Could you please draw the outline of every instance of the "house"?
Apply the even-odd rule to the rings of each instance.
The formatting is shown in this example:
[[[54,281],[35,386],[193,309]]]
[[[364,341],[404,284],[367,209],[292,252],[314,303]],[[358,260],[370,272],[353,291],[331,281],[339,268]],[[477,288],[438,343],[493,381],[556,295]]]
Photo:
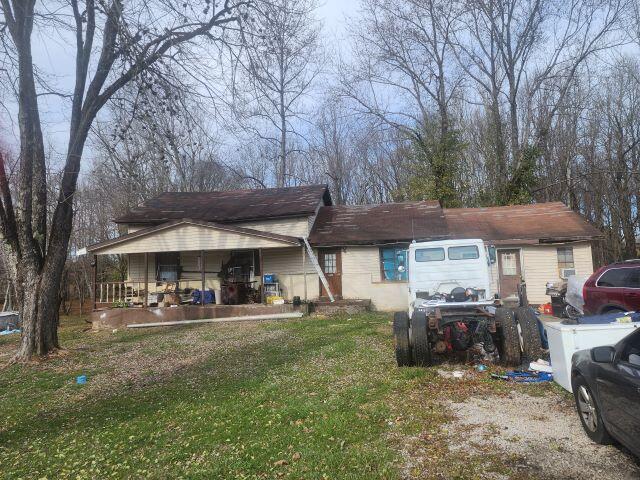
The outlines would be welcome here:
[[[518,206],[446,209],[436,201],[427,201],[351,206],[333,205],[327,185],[312,185],[286,188],[189,193],[165,193],[146,202],[114,221],[126,227],[127,233],[117,238],[87,247],[88,252],[97,256],[119,254],[128,256],[128,281],[95,285],[96,303],[107,304],[125,296],[145,306],[157,300],[157,295],[177,289],[212,289],[228,303],[261,302],[267,295],[258,295],[264,274],[273,274],[274,278],[263,288],[288,300],[296,298],[312,300],[329,295],[317,272],[315,260],[324,273],[331,294],[342,299],[370,299],[375,309],[394,310],[407,308],[407,274],[397,268],[405,261],[405,250],[410,242],[454,238],[480,238],[497,247],[498,261],[492,267],[494,289],[504,297],[513,295],[521,278],[526,281],[529,301],[536,304],[546,302],[545,284],[565,273],[590,274],[593,270],[590,242],[601,237],[600,232],[563,204],[557,202]],[[313,255],[309,256],[304,239],[308,240]]]

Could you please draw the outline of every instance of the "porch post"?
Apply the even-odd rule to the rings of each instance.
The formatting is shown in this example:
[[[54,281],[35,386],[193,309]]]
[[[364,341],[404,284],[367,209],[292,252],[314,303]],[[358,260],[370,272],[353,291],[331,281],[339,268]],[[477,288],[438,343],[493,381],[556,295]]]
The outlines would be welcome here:
[[[149,277],[148,273],[149,263],[149,256],[148,252],[144,252],[144,283],[145,281],[144,290],[144,299],[143,304],[144,308],[148,308],[149,289],[148,284],[149,286]]]
[[[304,293],[304,299],[306,303],[307,301],[307,282],[306,261],[306,252],[305,245],[303,245],[302,248],[302,265],[303,271]]]
[[[263,253],[261,248],[257,250],[259,251],[259,256],[260,278],[260,299],[261,303],[265,303],[264,290],[264,273],[263,262]]]
[[[200,255],[201,259],[200,264],[201,262],[201,305],[204,306],[205,304],[205,251],[201,249]]]
[[[98,256],[94,254],[91,262],[92,268],[92,286],[91,290],[92,306],[92,311],[95,311],[97,307],[97,300],[96,296],[97,290],[97,262]]]

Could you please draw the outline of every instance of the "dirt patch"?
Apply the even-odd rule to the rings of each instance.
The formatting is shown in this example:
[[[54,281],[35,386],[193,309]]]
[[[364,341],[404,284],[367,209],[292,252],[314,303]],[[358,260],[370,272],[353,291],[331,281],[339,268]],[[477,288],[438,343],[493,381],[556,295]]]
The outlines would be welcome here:
[[[571,479],[640,479],[640,467],[631,455],[614,446],[601,446],[594,443],[585,435],[570,399],[557,394],[540,397],[531,396],[523,392],[515,391],[505,398],[492,396],[484,398],[472,397],[461,403],[447,403],[455,418],[450,425],[450,431],[457,433],[450,438],[449,447],[452,451],[476,453],[489,450],[515,456],[519,465],[514,465],[516,471],[524,472],[536,478]]]

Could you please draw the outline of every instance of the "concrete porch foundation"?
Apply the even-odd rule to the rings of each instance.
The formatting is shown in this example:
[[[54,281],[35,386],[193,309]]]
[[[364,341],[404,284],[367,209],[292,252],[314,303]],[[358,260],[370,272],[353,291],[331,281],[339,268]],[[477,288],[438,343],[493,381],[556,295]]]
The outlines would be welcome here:
[[[263,315],[297,312],[308,313],[307,304],[296,307],[290,304],[275,305],[251,304],[249,305],[187,305],[176,307],[132,308],[114,308],[102,310],[97,310],[91,313],[90,319],[93,330],[110,330],[118,328],[124,328],[129,324],[137,324],[206,319]]]
[[[371,299],[340,299],[333,302],[326,300],[317,300],[312,302],[311,312],[314,313],[326,315],[330,315],[342,313],[351,315],[354,314],[366,312],[371,310]]]

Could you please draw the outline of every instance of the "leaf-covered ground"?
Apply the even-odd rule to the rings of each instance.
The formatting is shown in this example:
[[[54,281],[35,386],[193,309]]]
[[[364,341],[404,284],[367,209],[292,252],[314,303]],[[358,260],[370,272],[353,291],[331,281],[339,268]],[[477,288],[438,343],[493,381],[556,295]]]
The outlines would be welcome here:
[[[0,477],[6,478],[296,478],[312,479],[365,478],[540,478],[527,472],[517,456],[491,449],[460,452],[461,432],[452,431],[450,402],[460,402],[473,396],[506,398],[513,387],[463,366],[439,366],[466,370],[464,379],[445,378],[434,369],[396,368],[393,356],[389,317],[383,313],[277,322],[220,324],[115,332],[90,332],[81,318],[64,319],[60,334],[67,353],[37,364],[8,366],[0,371]],[[8,360],[18,338],[0,336],[0,364]],[[528,386],[529,395],[554,395],[564,402],[566,398],[551,386]],[[75,376],[84,374],[88,377],[87,385],[75,385]]]

